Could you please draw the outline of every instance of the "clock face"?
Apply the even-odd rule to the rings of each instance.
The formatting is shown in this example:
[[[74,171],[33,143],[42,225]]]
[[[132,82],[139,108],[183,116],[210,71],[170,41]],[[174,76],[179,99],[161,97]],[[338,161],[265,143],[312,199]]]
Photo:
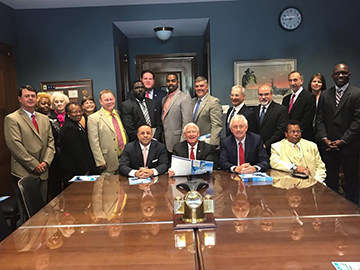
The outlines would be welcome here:
[[[279,20],[280,25],[283,29],[288,31],[292,31],[298,28],[300,25],[302,21],[302,16],[299,10],[295,8],[289,7],[291,8],[287,8],[280,13]]]

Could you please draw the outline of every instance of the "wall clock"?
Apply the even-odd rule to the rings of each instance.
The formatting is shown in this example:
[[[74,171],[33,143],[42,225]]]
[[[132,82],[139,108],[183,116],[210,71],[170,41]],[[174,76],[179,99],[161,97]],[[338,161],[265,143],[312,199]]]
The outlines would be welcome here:
[[[282,28],[287,31],[292,31],[298,28],[300,25],[302,21],[302,15],[300,11],[296,8],[292,7],[288,7],[281,12],[279,16],[279,23]]]

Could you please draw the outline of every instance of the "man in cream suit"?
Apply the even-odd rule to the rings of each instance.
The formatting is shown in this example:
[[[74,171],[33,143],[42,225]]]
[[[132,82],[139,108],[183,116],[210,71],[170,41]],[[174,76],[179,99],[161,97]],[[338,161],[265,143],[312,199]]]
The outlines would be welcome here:
[[[178,76],[174,73],[169,73],[166,78],[166,82],[168,93],[162,100],[163,108],[163,112],[162,117],[165,140],[166,147],[169,153],[171,153],[174,145],[179,142],[185,140],[182,134],[182,131],[186,124],[192,122],[192,115],[191,98],[186,94],[179,89],[178,88]]]
[[[192,99],[193,115],[193,122],[199,127],[200,131],[200,136],[210,134],[210,144],[215,146],[220,144],[220,133],[222,129],[222,107],[219,99],[210,95],[208,92],[209,87],[207,81],[205,77],[200,76],[195,79],[195,90],[197,97]]]
[[[47,188],[48,168],[52,161],[55,153],[54,140],[50,124],[48,117],[42,114],[35,112],[36,96],[35,90],[31,85],[27,85],[20,88],[18,98],[21,108],[5,117],[4,126],[6,143],[11,153],[11,176],[16,196],[21,196],[17,183],[19,179],[29,175],[39,179],[39,184],[41,193],[45,203],[47,196]]]
[[[118,168],[118,159],[122,152],[127,141],[126,133],[120,118],[118,111],[114,109],[115,105],[115,98],[112,92],[106,89],[100,92],[100,98],[99,100],[102,107],[99,111],[89,116],[87,125],[89,142],[95,161],[97,167],[110,173],[115,173]]]
[[[302,132],[300,127],[300,123],[296,120],[289,120],[287,123],[285,134],[286,139],[284,139],[271,145],[270,167],[274,169],[283,171],[300,173],[314,177],[315,180],[325,184],[324,182],[326,175],[325,165],[322,161],[316,144],[310,141],[301,138],[302,136]]]

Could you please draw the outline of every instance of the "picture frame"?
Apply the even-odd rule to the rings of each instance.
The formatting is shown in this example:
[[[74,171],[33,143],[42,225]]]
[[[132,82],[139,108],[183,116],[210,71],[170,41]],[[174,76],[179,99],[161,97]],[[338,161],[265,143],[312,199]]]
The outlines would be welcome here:
[[[281,104],[284,96],[290,93],[288,82],[288,74],[297,69],[297,60],[294,58],[288,58],[284,59],[257,60],[241,61],[234,61],[234,81],[235,85],[240,85],[244,87],[246,91],[246,95],[245,102],[247,106],[257,106],[259,103],[257,90],[261,85],[266,83],[270,84],[273,89],[273,100]]]

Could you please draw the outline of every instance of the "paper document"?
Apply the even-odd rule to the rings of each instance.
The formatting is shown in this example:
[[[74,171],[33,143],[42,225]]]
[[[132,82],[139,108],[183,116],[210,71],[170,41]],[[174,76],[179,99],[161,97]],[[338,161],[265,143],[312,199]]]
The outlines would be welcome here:
[[[71,182],[89,182],[94,181],[101,175],[85,175],[81,176],[75,176],[70,180],[68,181]]]
[[[360,262],[332,262],[332,263],[336,270],[360,270]]]
[[[197,160],[193,160],[173,155],[172,158],[171,164],[171,168],[175,173],[176,176],[195,175],[203,174],[208,173],[212,173],[213,169],[213,162],[211,161]]]
[[[129,185],[145,184],[150,184],[152,180],[151,179],[150,177],[143,179],[136,177],[130,177],[128,178],[129,182]]]

